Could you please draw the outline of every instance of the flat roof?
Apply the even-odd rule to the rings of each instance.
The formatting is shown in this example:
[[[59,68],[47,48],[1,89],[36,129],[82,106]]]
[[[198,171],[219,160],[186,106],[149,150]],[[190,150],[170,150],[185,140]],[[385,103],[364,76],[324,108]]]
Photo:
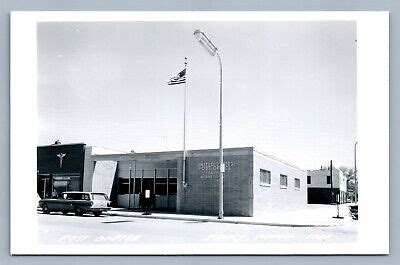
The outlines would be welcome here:
[[[140,152],[121,154],[107,154],[91,155],[95,158],[107,158],[116,157],[123,158],[127,157],[127,158],[135,156],[144,157],[148,156],[155,157],[159,156],[161,160],[163,156],[168,158],[172,157],[175,158],[183,156],[183,150],[179,150],[177,151],[170,151],[148,152]],[[211,153],[218,153],[220,149],[196,149],[194,150],[186,150],[186,154],[188,157],[200,155],[208,155]],[[237,152],[245,154],[249,154],[253,151],[253,147],[238,147],[236,148],[224,148],[224,153],[228,153]]]
[[[82,142],[83,143],[73,143],[61,144],[63,143],[58,144],[52,143],[54,144],[42,145],[36,147],[48,147],[57,146],[61,146],[76,145],[86,145],[86,144]]]
[[[97,155],[93,155],[94,159],[99,158],[107,159],[116,158],[118,155],[120,159],[127,158],[135,156],[153,156],[155,157],[160,156],[158,159],[168,159],[175,158],[183,156],[183,150],[176,151],[171,151],[149,152],[142,152],[122,154]],[[293,164],[276,157],[268,154],[252,147],[236,147],[234,148],[224,148],[224,153],[228,153],[232,154],[232,152],[236,152],[246,154],[256,153],[263,156],[281,163],[287,166],[294,168],[303,172],[307,171]],[[220,149],[196,149],[192,150],[186,150],[186,154],[188,157],[200,155],[205,155],[206,157],[210,153],[218,153]],[[157,158],[152,158],[156,160]]]
[[[172,151],[166,151],[144,152],[122,153],[108,154],[97,154],[91,155],[95,158],[101,158],[104,160],[113,158],[114,161],[116,157],[120,158],[128,158],[132,156],[157,156],[157,155],[161,156],[168,157],[172,156],[179,157],[183,156],[183,150],[174,150]],[[238,152],[242,151],[253,152],[269,158],[270,159],[274,160],[304,172],[308,172],[307,171],[291,163],[279,158],[272,155],[268,154],[253,147],[246,146],[248,147],[239,147],[223,148],[224,152],[233,152],[238,151]],[[212,152],[219,152],[219,149],[214,148],[212,149],[198,149],[186,150],[186,155],[189,156],[209,153]],[[54,144],[39,146],[37,147],[63,146],[70,145],[86,145],[83,143],[71,143],[67,144]],[[91,146],[97,148],[102,148],[97,146]]]

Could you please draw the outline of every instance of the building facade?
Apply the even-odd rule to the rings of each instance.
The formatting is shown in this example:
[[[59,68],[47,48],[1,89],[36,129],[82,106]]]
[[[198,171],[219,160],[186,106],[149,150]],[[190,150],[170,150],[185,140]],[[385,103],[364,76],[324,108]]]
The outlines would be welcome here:
[[[63,144],[65,145],[58,144],[43,146],[39,146],[37,149],[37,185],[38,195],[42,198],[46,198],[53,197],[62,192],[69,190],[83,190],[83,179],[84,171],[85,153],[86,145],[82,143],[78,143],[76,144]]]
[[[94,152],[92,147],[85,147],[81,186],[81,190],[88,191],[104,192],[109,196],[114,206],[128,208],[139,208],[139,194],[147,190],[155,195],[155,210],[190,214],[209,215],[218,215],[219,149],[197,150],[187,151],[186,170],[185,176],[187,185],[183,185],[182,151],[142,153],[104,153]],[[224,161],[225,165],[224,182],[224,214],[229,216],[260,216],[277,211],[305,207],[307,203],[306,171],[300,169],[295,166],[260,152],[251,147],[231,148],[224,149]]]
[[[341,203],[345,203],[347,200],[347,177],[340,169],[332,168],[332,176],[331,178],[330,168],[323,168],[316,170],[308,170],[307,173],[308,201],[309,204],[329,204],[338,202]]]

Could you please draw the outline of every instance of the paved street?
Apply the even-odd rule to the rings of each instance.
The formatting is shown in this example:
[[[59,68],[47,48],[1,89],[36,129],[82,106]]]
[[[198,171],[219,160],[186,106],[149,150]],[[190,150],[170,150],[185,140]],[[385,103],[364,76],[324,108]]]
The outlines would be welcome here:
[[[150,219],[116,216],[107,216],[95,217],[88,215],[77,217],[70,213],[66,216],[56,213],[49,215],[38,213],[39,223],[39,239],[41,243],[58,244],[124,244],[173,243],[177,244],[184,243],[296,243],[321,243],[328,242],[332,243],[351,242],[356,240],[357,234],[356,225],[358,221],[348,221],[341,225],[326,227],[282,227],[258,225],[214,223],[206,222]]]

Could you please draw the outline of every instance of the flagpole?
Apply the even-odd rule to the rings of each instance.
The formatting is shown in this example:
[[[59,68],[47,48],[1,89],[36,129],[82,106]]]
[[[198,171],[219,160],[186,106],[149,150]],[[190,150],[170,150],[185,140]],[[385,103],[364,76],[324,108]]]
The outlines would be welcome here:
[[[185,64],[184,62],[185,68],[185,73],[186,77],[185,78],[184,97],[184,114],[183,139],[183,163],[182,167],[183,175],[182,184],[185,189],[187,185],[186,180],[186,118],[187,98],[187,57],[185,57]]]

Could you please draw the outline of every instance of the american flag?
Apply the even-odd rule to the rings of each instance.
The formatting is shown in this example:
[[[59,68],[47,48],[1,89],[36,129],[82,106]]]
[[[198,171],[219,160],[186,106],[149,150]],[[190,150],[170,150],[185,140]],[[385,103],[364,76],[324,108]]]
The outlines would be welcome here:
[[[168,85],[174,85],[179,84],[186,83],[186,67],[185,69],[181,71],[178,75],[170,79],[170,82],[169,80]]]

